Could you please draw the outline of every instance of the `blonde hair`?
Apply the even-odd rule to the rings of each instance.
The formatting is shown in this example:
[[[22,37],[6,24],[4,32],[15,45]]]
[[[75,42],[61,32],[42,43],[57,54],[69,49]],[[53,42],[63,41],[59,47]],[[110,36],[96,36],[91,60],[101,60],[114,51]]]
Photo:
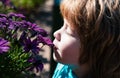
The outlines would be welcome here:
[[[63,1],[60,6],[61,12],[64,18],[66,18],[70,23],[74,29],[78,32],[81,42],[81,43],[82,49],[81,47],[82,54],[80,57],[80,64],[87,62],[89,62],[93,73],[96,78],[119,78],[120,76],[120,0],[63,0]]]

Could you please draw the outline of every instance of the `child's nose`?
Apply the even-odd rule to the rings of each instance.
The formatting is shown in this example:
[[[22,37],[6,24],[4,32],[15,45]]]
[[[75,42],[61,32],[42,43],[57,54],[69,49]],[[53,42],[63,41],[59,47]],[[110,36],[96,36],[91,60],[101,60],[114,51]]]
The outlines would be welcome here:
[[[59,42],[61,37],[60,31],[61,30],[58,30],[54,32],[54,36]]]

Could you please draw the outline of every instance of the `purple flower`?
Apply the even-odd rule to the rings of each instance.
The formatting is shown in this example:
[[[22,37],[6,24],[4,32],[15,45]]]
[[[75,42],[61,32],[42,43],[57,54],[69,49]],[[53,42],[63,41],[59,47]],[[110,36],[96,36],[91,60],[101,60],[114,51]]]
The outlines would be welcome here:
[[[10,13],[8,15],[9,19],[10,18],[14,16],[14,17],[19,18],[24,18],[26,17],[22,14]]]
[[[23,39],[23,44],[25,52],[30,52],[31,51],[36,54],[37,53],[39,53],[40,49],[38,46],[39,44],[36,39],[32,40],[29,38],[24,40]]]
[[[32,24],[30,27],[31,29],[37,32],[39,32],[37,33],[45,37],[45,36],[49,35],[48,34],[44,29],[40,28],[41,27],[36,24]]]
[[[41,37],[43,36],[39,35],[38,38],[39,43],[43,43],[44,45],[53,46],[53,44],[51,40],[50,39],[46,37]]]
[[[5,14],[0,14],[0,17],[7,17],[7,15]]]
[[[2,3],[6,5],[10,5],[10,0],[1,0],[0,1],[2,1]]]
[[[24,20],[22,21],[21,22],[21,28],[27,29],[28,31],[29,27],[30,25],[31,27],[32,23],[25,20]]]
[[[9,42],[8,41],[1,38],[0,39],[0,53],[3,53],[8,51],[10,47],[9,44]]]
[[[22,27],[25,28],[29,29],[31,31],[36,32],[36,33],[41,35],[45,37],[48,36],[48,33],[43,29],[39,26],[37,24],[26,21],[22,21]]]
[[[0,18],[0,28],[2,28],[6,27],[6,26],[8,22],[8,20],[4,17],[2,18]]]
[[[43,67],[44,67],[41,60],[40,60],[36,58],[32,58],[28,59],[28,62],[33,64],[32,65],[32,66],[28,69],[32,71],[34,68],[38,71],[36,72],[42,71]]]
[[[13,30],[20,26],[21,25],[20,22],[16,21],[8,20],[9,24],[8,28]]]
[[[11,29],[15,29],[17,24],[15,21],[9,20],[9,27],[7,28]]]
[[[31,66],[30,68],[31,70],[35,68],[37,71],[37,72],[42,70],[43,69],[43,65],[41,60],[40,59],[42,58],[37,58],[36,56],[38,55],[39,57],[39,53],[41,49],[44,45],[53,46],[53,44],[51,40],[49,39],[51,38],[47,38],[48,34],[47,32],[38,25],[34,23],[27,21],[25,19],[21,19],[26,17],[25,16],[21,14],[11,13],[7,14],[0,14],[0,54],[7,52],[11,53],[10,54],[9,56],[5,56],[5,60],[3,55],[3,59],[0,59],[6,62],[5,64],[12,64],[10,65],[14,64],[14,65],[19,63],[20,61],[20,65],[18,65],[17,69],[16,68],[11,68],[10,70],[12,69],[16,69],[15,71],[19,71],[17,70],[18,69],[25,68]],[[7,57],[11,59],[9,60],[14,60],[13,62],[11,61],[5,61],[8,59],[6,59]],[[29,63],[25,64],[26,62],[27,59]],[[31,59],[29,59],[29,56],[31,56]],[[10,51],[7,50],[11,49],[10,50]],[[10,46],[9,44],[10,42]],[[20,56],[20,60],[19,58]],[[9,69],[7,70],[9,71]],[[25,69],[21,69],[23,70]]]

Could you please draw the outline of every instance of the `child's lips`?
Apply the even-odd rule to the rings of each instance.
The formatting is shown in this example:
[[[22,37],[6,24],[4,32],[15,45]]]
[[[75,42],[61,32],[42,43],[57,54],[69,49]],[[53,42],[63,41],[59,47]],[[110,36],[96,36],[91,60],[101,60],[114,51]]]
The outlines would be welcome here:
[[[53,48],[55,53],[58,53],[58,49],[57,46],[53,45],[55,46]]]
[[[57,49],[57,47],[55,45],[54,48],[55,52]]]
[[[55,45],[54,47],[54,52],[55,56],[57,59],[60,58],[59,52],[57,47]]]
[[[57,52],[58,48],[56,45],[57,45],[56,42],[56,40],[53,41],[54,47],[53,45],[54,52]]]

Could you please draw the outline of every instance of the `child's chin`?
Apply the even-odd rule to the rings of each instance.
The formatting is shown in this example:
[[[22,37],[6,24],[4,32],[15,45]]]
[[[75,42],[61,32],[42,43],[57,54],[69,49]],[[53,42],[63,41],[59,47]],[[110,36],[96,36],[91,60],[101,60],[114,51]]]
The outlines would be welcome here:
[[[53,54],[53,58],[56,62],[60,62],[60,59],[59,54],[54,52]]]

